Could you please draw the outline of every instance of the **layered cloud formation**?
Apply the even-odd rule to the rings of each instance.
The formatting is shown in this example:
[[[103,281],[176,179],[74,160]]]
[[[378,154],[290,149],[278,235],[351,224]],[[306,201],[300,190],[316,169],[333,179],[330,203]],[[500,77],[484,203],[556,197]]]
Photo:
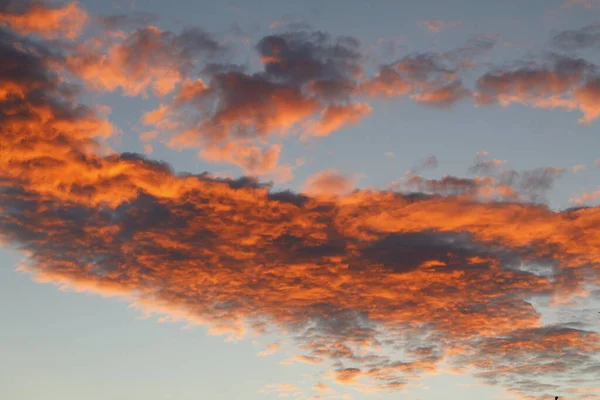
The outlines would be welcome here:
[[[235,47],[197,27],[187,27],[178,32],[166,31],[154,25],[159,19],[149,14],[115,15],[92,18],[75,3],[29,2],[7,2],[0,10],[0,23],[18,34],[30,34],[38,38],[69,40],[53,44],[53,51],[48,57],[62,76],[92,91],[116,92],[126,96],[156,96],[162,104],[149,111],[139,120],[148,130],[141,138],[150,144],[157,140],[175,149],[196,148],[200,157],[209,162],[223,162],[237,166],[247,175],[267,177],[283,183],[292,178],[295,165],[281,163],[283,136],[294,135],[303,140],[327,136],[349,125],[358,124],[373,112],[373,100],[405,97],[425,106],[447,109],[460,102],[471,102],[478,106],[522,104],[533,107],[579,110],[583,115],[578,122],[590,123],[598,118],[599,74],[594,64],[571,55],[555,54],[541,58],[539,62],[492,68],[470,83],[465,80],[480,65],[479,58],[495,49],[499,39],[496,35],[484,35],[469,39],[464,45],[439,53],[411,53],[371,70],[358,40],[348,36],[335,37],[324,32],[301,28],[284,30],[260,38],[249,50],[258,58],[259,69],[239,63],[235,56]],[[551,42],[560,50],[574,50],[596,46],[597,26],[593,25],[581,29],[561,32]],[[99,34],[83,36],[84,28],[92,25]]]
[[[596,396],[591,388],[600,369],[600,334],[584,323],[545,324],[535,302],[555,304],[599,293],[600,277],[600,207],[554,211],[539,202],[563,169],[549,168],[521,173],[503,169],[503,163],[480,154],[472,168],[477,178],[444,177],[438,180],[426,179],[413,170],[396,190],[352,190],[352,179],[336,171],[325,171],[308,180],[306,193],[274,192],[253,178],[217,179],[207,174],[175,174],[168,165],[132,153],[110,154],[101,141],[117,130],[97,112],[78,102],[82,87],[73,84],[74,77],[91,90],[121,90],[126,96],[152,92],[167,99],[159,109],[143,116],[145,122],[164,132],[175,146],[198,146],[208,160],[227,160],[251,172],[264,173],[278,167],[278,144],[263,145],[278,132],[297,127],[302,135],[323,136],[368,114],[367,98],[409,95],[416,101],[446,107],[461,99],[474,97],[479,104],[521,102],[535,106],[580,108],[587,123],[597,117],[598,79],[590,63],[560,56],[547,65],[489,72],[479,79],[476,92],[466,89],[457,75],[464,66],[448,67],[449,55],[410,55],[365,77],[357,40],[314,32],[295,32],[265,37],[256,45],[264,69],[254,73],[215,61],[225,49],[200,29],[176,34],[149,27],[136,29],[119,41],[94,47],[43,42],[57,34],[71,40],[80,27],[60,31],[35,22],[39,14],[64,15],[37,2],[24,9],[2,8],[5,27],[0,30],[0,159],[0,239],[28,254],[24,268],[41,281],[127,299],[141,308],[208,325],[213,332],[243,337],[246,332],[289,334],[300,349],[294,360],[323,366],[322,381],[313,390],[326,398],[336,385],[348,385],[362,391],[402,390],[420,377],[438,372],[470,373],[490,384],[499,384],[525,396],[540,396],[540,388]],[[196,75],[196,63],[204,56],[206,80]],[[275,385],[267,390],[297,393],[295,386]],[[422,167],[437,166],[437,159],[431,158]]]

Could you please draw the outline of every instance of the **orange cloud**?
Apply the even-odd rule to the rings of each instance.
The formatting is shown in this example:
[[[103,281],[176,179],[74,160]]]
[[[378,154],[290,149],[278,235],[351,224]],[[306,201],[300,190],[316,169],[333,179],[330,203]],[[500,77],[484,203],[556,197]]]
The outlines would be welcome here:
[[[9,26],[11,30],[20,34],[36,34],[49,39],[62,38],[74,39],[79,36],[89,19],[88,15],[85,10],[79,7],[76,1],[68,3],[59,3],[53,7],[46,4],[35,1],[25,1],[21,3],[9,0],[0,6],[0,24],[4,23]]]
[[[313,195],[324,196],[346,194],[354,188],[354,180],[335,170],[331,169],[329,170],[321,171],[307,178],[304,188],[305,192]]]
[[[191,102],[194,99],[202,95],[208,88],[206,84],[200,79],[193,80],[187,79],[181,83],[181,86],[175,97],[173,99],[173,103],[175,106]]]
[[[573,173],[577,173],[578,172],[586,169],[586,166],[583,164],[576,164],[571,167],[571,169]]]
[[[227,162],[238,166],[243,169],[245,173],[254,176],[274,176],[278,183],[283,183],[288,181],[293,178],[292,167],[287,164],[280,165],[278,164],[281,147],[278,145],[272,145],[266,149],[253,145],[247,141],[231,141],[221,146],[215,146],[202,150],[200,154],[203,159],[212,162]]]
[[[372,111],[372,109],[367,103],[357,103],[359,104],[341,105],[333,105],[328,107],[322,111],[320,119],[310,126],[309,131],[315,136],[327,136],[332,132],[339,129],[344,126],[350,124],[354,124],[361,120],[366,115]]]
[[[573,59],[565,57],[555,57],[551,66],[541,66],[525,67],[507,71],[490,72],[481,77],[477,82],[478,92],[476,96],[478,103],[482,105],[496,102],[503,106],[507,106],[513,103],[519,103],[539,108],[561,108],[569,110],[580,109],[584,114],[579,123],[589,123],[600,116],[600,110],[597,106],[597,102],[600,97],[600,85],[594,74],[595,67],[581,59]]]
[[[361,370],[356,368],[348,368],[336,371],[335,376],[335,382],[341,384],[357,384],[356,380],[361,374]]]
[[[296,32],[278,35],[270,35],[260,40],[256,47],[262,59],[264,72],[250,74],[227,65],[213,65],[208,73],[210,77],[207,84],[202,81],[186,81],[179,86],[171,102],[145,115],[142,122],[165,132],[170,137],[169,144],[174,147],[199,147],[201,156],[209,161],[229,161],[241,167],[246,173],[264,175],[286,168],[275,163],[275,150],[268,153],[259,149],[273,139],[292,133],[304,133],[316,136],[324,136],[346,125],[355,123],[372,110],[368,104],[347,102],[355,89],[357,79],[362,69],[356,43],[350,38],[333,39],[319,32],[309,33]],[[265,160],[260,167],[251,167],[259,157]],[[269,143],[269,149],[279,149],[279,145]]]
[[[432,54],[420,54],[413,56],[408,56],[394,63],[382,66],[376,75],[363,81],[360,90],[363,94],[373,97],[386,98],[409,95],[419,103],[437,107],[448,107],[469,96],[470,92],[464,87],[457,75],[457,69],[445,65],[443,58]]]
[[[177,84],[183,83],[176,101],[183,101],[201,88],[202,84],[199,80],[191,81],[187,78],[193,71],[198,58],[204,56],[211,57],[223,50],[220,45],[206,33],[197,29],[185,30],[178,35],[152,26],[147,26],[121,37],[104,36],[100,38],[95,38],[79,44],[66,60],[66,68],[73,74],[81,78],[89,88],[96,90],[111,91],[122,88],[124,95],[133,96],[146,93],[149,87],[155,95],[164,96],[174,90]]]
[[[587,192],[589,193],[584,193],[579,196],[570,198],[569,201],[576,204],[581,205],[594,201],[596,199],[600,198],[600,190],[596,190],[598,191]]]
[[[418,103],[422,103],[443,108],[450,107],[462,99],[469,96],[470,92],[462,86],[462,84],[458,82],[454,82],[448,85],[419,93],[412,96]]]
[[[589,123],[600,117],[600,78],[598,78],[585,84],[584,86],[577,88],[574,92],[574,100],[577,101],[579,107],[584,114],[584,116],[578,121],[581,123]]]
[[[269,344],[263,351],[262,351],[257,354],[259,356],[266,356],[270,355],[274,353],[281,348],[281,344],[280,342],[277,342]]]
[[[330,392],[331,390],[331,388],[325,384],[321,382],[318,383],[311,388],[314,390],[320,392]]]
[[[292,355],[292,360],[300,363],[313,364],[320,364],[324,361],[323,360],[317,357],[308,356],[304,355],[294,355],[293,357]]]
[[[167,165],[133,153],[106,154],[100,141],[115,129],[93,110],[77,103],[76,94],[52,69],[43,52],[23,46],[19,37],[8,33],[0,41],[0,54],[8,67],[0,69],[0,167],[0,241],[19,247],[27,256],[23,268],[37,280],[79,290],[120,297],[149,312],[208,326],[212,334],[229,334],[242,339],[247,332],[264,333],[267,325],[276,333],[290,334],[301,352],[299,360],[320,360],[333,371],[333,383],[348,384],[362,391],[399,390],[410,380],[437,372],[441,363],[465,367],[485,382],[497,382],[524,395],[534,394],[532,383],[554,380],[558,389],[568,386],[564,379],[579,379],[582,387],[590,387],[597,379],[600,334],[586,323],[546,325],[533,300],[548,301],[567,296],[588,296],[600,286],[600,207],[555,211],[537,201],[563,171],[552,167],[518,173],[488,162],[490,175],[468,178],[445,176],[438,180],[409,175],[413,191],[361,190],[326,198],[289,192],[276,192],[254,179],[219,179],[206,175],[177,174]],[[340,193],[353,187],[341,174],[331,171],[314,176],[312,186]],[[283,80],[305,81],[304,71],[273,64],[274,73]],[[227,103],[222,115],[250,106],[227,91]],[[296,387],[276,385],[268,389],[296,396]],[[418,78],[423,71],[405,64],[404,72]],[[219,147],[229,142],[217,136],[208,138]],[[156,122],[165,118],[167,111],[147,117]],[[400,349],[402,354],[385,351],[390,346]],[[431,157],[421,167],[437,165]],[[246,140],[241,130],[235,140]]]

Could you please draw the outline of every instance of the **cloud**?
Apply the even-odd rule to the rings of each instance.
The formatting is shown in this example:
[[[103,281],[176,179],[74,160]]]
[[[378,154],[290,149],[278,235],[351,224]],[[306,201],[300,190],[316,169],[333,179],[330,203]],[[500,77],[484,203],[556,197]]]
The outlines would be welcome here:
[[[557,96],[550,90],[549,98],[539,95],[537,85],[530,94],[524,89],[517,93],[495,93],[498,77],[491,72],[479,79],[476,93],[464,85],[460,74],[476,65],[474,59],[495,47],[498,38],[491,35],[474,36],[463,45],[442,53],[420,53],[408,55],[393,63],[381,66],[375,75],[367,76],[364,69],[365,58],[356,39],[344,36],[333,37],[323,32],[297,29],[265,36],[254,47],[263,67],[253,73],[247,67],[230,63],[226,46],[199,28],[188,28],[177,34],[147,24],[157,19],[147,14],[103,16],[98,19],[105,31],[102,35],[61,48],[55,64],[66,69],[68,79],[75,77],[90,90],[117,91],[129,96],[161,96],[161,105],[144,115],[142,122],[153,135],[145,135],[144,145],[150,149],[155,139],[174,149],[194,148],[206,162],[235,164],[247,175],[258,176],[282,183],[291,180],[295,166],[280,162],[283,137],[296,134],[302,139],[326,136],[349,125],[358,123],[373,111],[369,100],[404,96],[429,107],[445,109],[468,99],[476,99],[479,105],[495,103],[506,105],[515,102],[541,107],[578,108],[585,113],[580,123],[592,122],[598,115],[596,82],[591,78],[593,68],[589,63],[586,77],[579,85],[565,86]],[[566,69],[564,79],[569,81],[578,61],[564,58],[556,62]]]
[[[487,151],[478,153],[475,161],[473,165],[469,169],[470,172],[477,174],[492,174],[498,172],[499,168],[506,164],[506,160],[490,159],[486,158],[488,155]]]
[[[187,183],[176,198],[158,190],[153,196],[145,191],[111,209],[90,208],[85,198],[69,207],[53,196],[44,203],[36,194],[15,189],[3,192],[2,208],[9,211],[0,225],[4,237],[28,250],[30,257],[27,269],[40,280],[60,282],[82,290],[119,294],[141,305],[218,327],[213,331],[240,334],[239,320],[265,321],[295,331],[308,358],[343,359],[361,365],[360,379],[372,380],[375,387],[386,387],[406,376],[432,371],[442,355],[478,347],[481,340],[539,324],[541,318],[524,298],[551,294],[554,287],[575,291],[578,285],[589,284],[586,274],[595,274],[600,254],[596,254],[592,234],[598,221],[596,208],[562,214],[541,207],[516,204],[478,204],[451,198],[430,197],[417,200],[394,193],[359,192],[334,206],[294,197],[287,200],[272,198],[265,189],[250,184],[180,177]],[[569,276],[576,281],[551,283],[548,277],[514,269],[521,260],[549,262],[558,268],[554,276]],[[411,362],[388,360],[371,343],[387,342],[409,349]],[[141,158],[136,158],[134,171],[150,175],[163,173]],[[360,376],[355,370],[338,373],[337,382],[351,383]],[[590,352],[589,348],[578,343],[573,344],[580,352]],[[124,177],[111,183],[120,186],[129,181]],[[119,166],[124,160],[115,159],[107,165]],[[150,181],[167,180],[168,175],[156,177]],[[421,349],[425,343],[435,348]],[[98,250],[90,255],[89,246]],[[459,344],[467,349],[455,350]]]
[[[600,114],[596,101],[600,95],[598,91],[600,87],[596,73],[596,67],[583,60],[561,56],[553,56],[549,65],[540,65],[536,64],[512,69],[505,69],[487,73],[478,79],[476,99],[479,105],[498,103],[503,106],[507,106],[513,103],[519,103],[539,108],[561,108],[569,110],[580,109],[584,114],[579,123],[588,123],[597,118]]]
[[[323,360],[317,357],[313,357],[304,355],[292,355],[292,360],[300,363],[313,364],[319,364],[323,363]]]
[[[361,83],[361,92],[371,97],[386,98],[409,95],[419,103],[437,107],[448,107],[469,96],[470,92],[464,88],[461,80],[456,77],[457,70],[444,65],[443,61],[438,55],[425,53],[405,57],[397,62],[379,67],[379,72],[373,77],[369,78]]]
[[[570,198],[569,201],[578,205],[583,205],[587,203],[589,203],[599,198],[600,198],[600,189],[598,190],[589,192],[581,194],[580,196]]]
[[[327,392],[331,391],[331,388],[325,384],[321,382],[320,382],[316,384],[315,384],[312,389],[319,392]]]
[[[494,384],[514,385],[526,392],[534,392],[546,387],[535,378],[547,374],[565,374],[574,369],[584,370],[590,367],[594,368],[598,366],[597,362],[590,358],[588,352],[596,352],[600,347],[600,337],[597,333],[579,330],[561,326],[549,326],[545,327],[517,330],[509,335],[495,338],[484,341],[476,351],[479,355],[473,355],[469,361],[463,360],[485,371],[474,374],[489,383]],[[560,387],[560,382],[554,381],[552,385],[546,386],[547,390],[557,391]],[[593,392],[583,389],[583,393],[589,393],[594,398]]]
[[[351,124],[355,124],[365,117],[364,116],[372,111],[372,109],[367,103],[359,103],[357,104],[352,104],[347,106],[343,105],[332,105],[323,110],[319,119],[307,129],[315,136],[326,136],[346,125]]]
[[[259,390],[259,393],[277,393],[279,397],[290,397],[288,396],[296,397],[300,396],[304,393],[297,387],[293,385],[284,383],[276,383],[274,384],[270,384],[266,385],[263,389]]]
[[[577,173],[578,172],[586,169],[586,165],[584,164],[577,164],[575,165],[574,165],[570,168],[573,173]]]
[[[453,21],[431,20],[419,21],[418,24],[426,29],[430,32],[436,34],[448,29],[458,28],[464,24],[460,21]]]
[[[361,56],[358,52],[359,43],[356,39],[349,37],[340,37],[333,41],[327,34],[320,32],[305,32],[299,31],[267,36],[261,39],[255,47],[265,63],[265,73],[292,83],[302,83],[313,81],[317,84],[332,83],[344,83],[361,73],[362,69],[359,63]]]
[[[539,202],[563,170],[553,167],[517,173],[500,166],[486,176],[471,178],[446,176],[436,180],[414,177],[416,191],[362,190],[327,198],[290,192],[275,192],[254,178],[219,179],[206,174],[176,174],[169,165],[133,153],[110,153],[101,140],[115,131],[99,112],[79,103],[81,91],[61,78],[50,50],[16,35],[0,30],[0,57],[6,61],[0,71],[0,143],[4,151],[0,160],[0,240],[19,249],[26,257],[21,268],[39,282],[49,282],[75,290],[120,297],[142,310],[208,326],[210,333],[242,338],[249,333],[290,335],[297,347],[299,360],[319,360],[332,372],[328,380],[366,392],[399,390],[410,380],[437,373],[443,364],[524,395],[534,395],[534,384],[551,380],[558,390],[571,388],[570,380],[578,379],[580,391],[591,394],[599,366],[600,336],[589,323],[545,325],[535,301],[556,305],[566,298],[588,297],[600,287],[599,207],[588,207],[556,211]],[[350,189],[347,177],[331,171],[312,178],[327,190]],[[306,81],[305,72],[284,66],[271,73],[282,81]],[[420,66],[403,65],[401,73],[418,80],[431,74]],[[498,197],[472,196],[483,188],[507,190]],[[272,385],[266,389],[301,396],[294,386]],[[211,80],[207,89],[195,82],[200,98],[214,85]],[[213,143],[222,146],[228,142],[215,137]],[[227,111],[239,105],[233,97]]]
[[[437,167],[437,161],[434,157],[427,160],[422,167],[409,170],[406,175],[395,187],[405,190],[447,196],[459,196],[472,199],[487,200],[512,201],[545,202],[547,193],[553,186],[555,181],[563,175],[566,170],[556,167],[549,167],[520,172],[505,168],[506,161],[487,158],[487,152],[479,152],[469,171],[479,175],[474,178],[460,177],[445,175],[438,179],[427,179],[417,173],[430,163],[432,167]]]
[[[472,37],[465,42],[466,43],[442,54],[442,58],[453,64],[460,70],[472,69],[476,66],[475,61],[476,58],[490,51],[496,47],[498,41],[501,39],[499,35],[482,34],[482,35]]]
[[[353,179],[333,169],[322,171],[308,177],[304,186],[304,191],[310,194],[319,196],[336,195],[345,194],[352,190],[354,186],[354,179]]]
[[[580,110],[584,113],[583,117],[578,121],[581,123],[589,123],[600,117],[600,78],[597,78],[588,82],[584,85],[575,89],[573,97],[577,103]]]
[[[184,82],[176,91],[172,101],[146,115],[144,122],[164,131],[170,136],[169,144],[174,147],[198,147],[203,149],[200,154],[209,156],[208,160],[213,161],[229,159],[249,174],[262,174],[268,172],[267,168],[252,169],[231,150],[232,143],[243,143],[244,149],[252,148],[256,154],[259,147],[273,149],[278,146],[269,141],[290,133],[301,133],[311,136],[325,136],[349,124],[357,123],[372,110],[367,103],[351,101],[356,87],[356,81],[362,72],[361,57],[356,40],[348,37],[333,38],[322,32],[296,31],[263,37],[255,46],[263,64],[263,71],[248,74],[244,68],[236,68],[223,64],[213,64],[204,70],[209,77],[193,90]],[[268,163],[272,169],[281,168],[277,163]],[[224,154],[220,158],[214,154]]]
[[[52,70],[54,61],[48,50],[41,47],[34,42],[25,41],[7,32],[0,30],[0,56],[5,62],[0,75],[0,123],[2,127],[2,148],[9,149],[10,155],[4,152],[0,160],[0,166],[4,176],[21,182],[26,187],[35,186],[39,193],[52,192],[57,182],[67,185],[83,184],[80,194],[85,197],[86,177],[97,183],[97,178],[83,172],[84,168],[89,174],[95,167],[87,163],[87,156],[102,151],[102,145],[93,139],[109,136],[116,132],[115,128],[94,110],[82,105],[74,104],[73,100],[79,92],[78,88],[65,82],[60,75]],[[59,178],[82,167],[83,178],[74,176],[72,180]]]
[[[438,168],[439,162],[436,156],[430,156],[420,161],[417,165],[416,165],[406,172],[406,175],[411,176],[423,171]]]
[[[471,96],[471,91],[464,87],[463,83],[459,76],[459,72],[476,67],[475,59],[495,47],[498,37],[490,35],[481,35],[470,39],[463,45],[443,53],[420,53],[408,55],[393,63],[380,66],[379,71],[373,77],[368,77],[361,82],[361,93],[367,96],[386,99],[398,96],[409,96],[419,103],[439,108],[447,108]]]
[[[63,38],[74,39],[78,37],[86,25],[89,19],[88,15],[85,10],[79,7],[77,1],[69,2],[57,2],[51,3],[34,0],[24,0],[19,1],[9,0],[5,0],[0,3],[0,24],[6,24],[13,31],[20,34],[35,34],[48,39]]]
[[[281,342],[273,342],[275,343],[270,343],[264,350],[259,352],[257,355],[261,357],[270,355],[274,353],[281,348]]]
[[[560,33],[553,37],[552,41],[555,46],[563,50],[577,50],[587,48],[600,47],[600,23],[594,23],[596,24],[589,25],[576,30],[567,30]]]
[[[479,79],[475,93],[465,86],[460,75],[475,66],[475,59],[494,48],[499,38],[492,35],[473,36],[461,46],[442,53],[414,53],[381,67],[375,75],[368,76],[364,70],[366,58],[355,38],[343,36],[335,37],[323,32],[300,27],[260,38],[254,48],[263,66],[257,71],[230,62],[228,48],[200,28],[187,28],[176,34],[148,24],[158,20],[155,15],[138,13],[129,15],[108,15],[95,18],[103,30],[102,34],[85,40],[55,47],[50,58],[65,80],[82,83],[88,90],[117,91],[128,96],[160,96],[161,104],[141,118],[151,134],[145,134],[144,145],[149,151],[155,139],[175,149],[196,148],[201,158],[209,162],[234,164],[249,176],[260,176],[281,183],[291,180],[295,167],[280,161],[283,136],[296,134],[303,139],[326,136],[349,125],[358,123],[372,112],[370,100],[404,96],[429,107],[445,109],[468,99],[476,99],[478,105],[497,103],[505,106],[514,102],[540,107],[553,107],[581,110],[584,114],[580,122],[589,123],[599,116],[597,79],[594,66],[581,60],[554,56],[554,66],[527,67],[532,71],[491,71]],[[38,2],[29,2],[20,8],[11,3],[4,8],[6,15],[19,15],[43,8]],[[77,24],[66,20],[60,23],[65,28],[80,30]],[[78,6],[74,3],[56,3],[52,10]]]
[[[66,60],[66,69],[83,80],[88,87],[95,90],[110,91],[121,89],[125,95],[132,96],[146,93],[149,87],[156,95],[163,96],[175,89],[176,85],[194,73],[198,58],[211,59],[224,51],[221,45],[205,32],[197,28],[185,29],[179,35],[153,26],[145,26],[123,36],[111,36],[107,35],[89,40],[77,45]],[[110,24],[124,24],[118,19],[110,20]]]
[[[341,384],[356,384],[356,380],[361,374],[361,370],[357,368],[344,368],[346,369],[337,370],[335,374],[335,382]]]
[[[238,166],[243,169],[246,173],[255,176],[273,176],[278,183],[284,183],[293,178],[292,168],[289,164],[278,164],[281,150],[281,146],[275,144],[265,148],[254,145],[249,141],[236,140],[238,141],[230,141],[220,146],[212,146],[201,151],[200,154],[202,158],[210,162],[227,162]]]
[[[448,85],[431,90],[418,93],[411,97],[416,100],[416,102],[442,108],[447,108],[455,104],[461,100],[470,96],[470,91],[464,88],[461,82],[455,81]]]

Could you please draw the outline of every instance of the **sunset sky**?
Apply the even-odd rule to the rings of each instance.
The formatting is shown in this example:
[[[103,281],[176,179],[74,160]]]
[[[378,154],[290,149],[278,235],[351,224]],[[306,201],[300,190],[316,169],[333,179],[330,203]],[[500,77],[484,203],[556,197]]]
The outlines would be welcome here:
[[[0,0],[0,398],[10,400],[267,400],[402,399],[411,400],[550,399],[600,400],[600,0],[400,0],[276,1],[132,0],[84,1]]]

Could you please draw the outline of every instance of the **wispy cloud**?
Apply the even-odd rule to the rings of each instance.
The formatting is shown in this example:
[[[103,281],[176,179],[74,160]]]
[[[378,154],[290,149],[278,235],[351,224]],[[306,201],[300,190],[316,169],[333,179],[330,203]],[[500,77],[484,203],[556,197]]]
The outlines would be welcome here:
[[[591,9],[591,8],[600,7],[600,0],[568,0],[564,2],[562,6],[564,7],[583,6],[584,8]]]
[[[463,25],[463,22],[459,21],[446,21],[436,19],[432,20],[427,20],[418,22],[419,25],[423,27],[430,32],[436,34],[448,29],[451,29],[459,27]]]
[[[597,189],[599,190],[584,193],[578,196],[570,198],[569,201],[578,205],[584,205],[592,202],[595,200],[600,198],[600,189]]]

